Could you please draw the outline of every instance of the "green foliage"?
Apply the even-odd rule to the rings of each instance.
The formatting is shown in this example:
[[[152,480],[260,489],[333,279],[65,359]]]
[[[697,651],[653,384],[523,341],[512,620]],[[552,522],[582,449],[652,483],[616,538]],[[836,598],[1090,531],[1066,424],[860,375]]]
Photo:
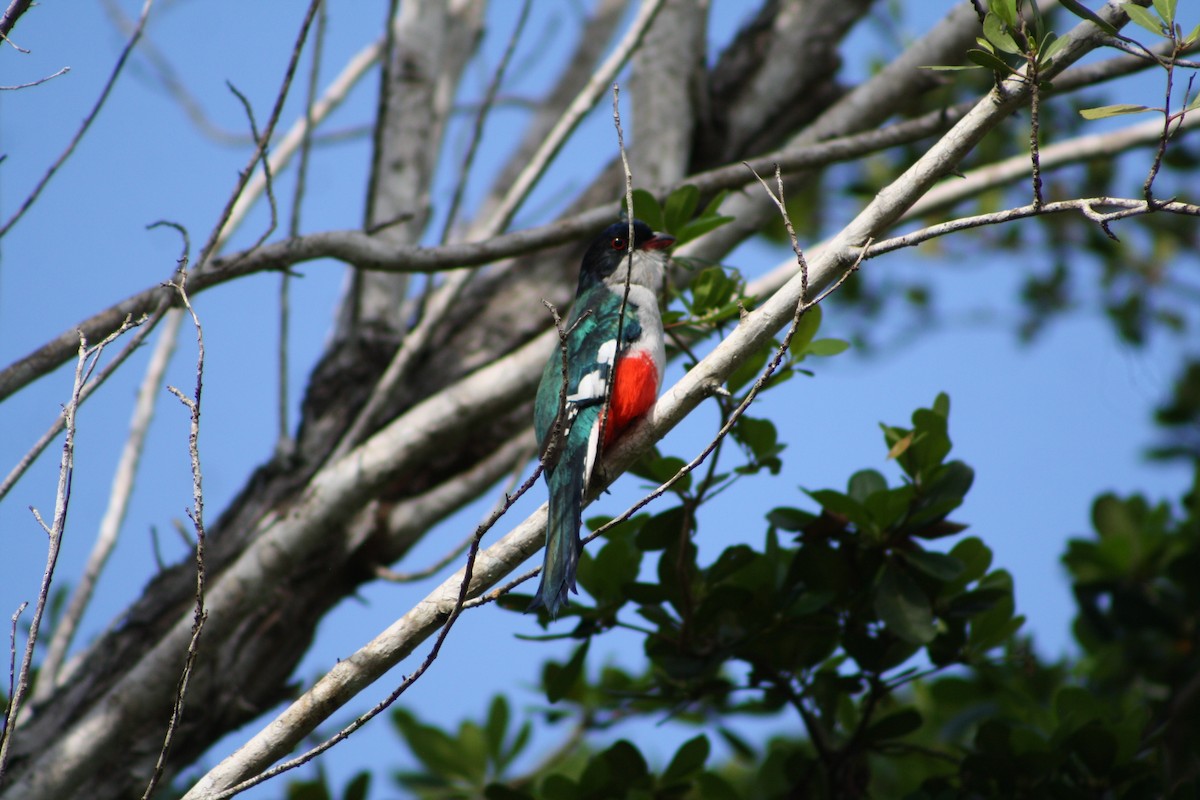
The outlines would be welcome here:
[[[482,722],[462,721],[454,733],[397,710],[392,718],[417,766],[394,777],[413,797],[518,800],[570,798],[896,798],[950,800],[984,797],[1194,797],[1200,768],[1200,694],[1194,689],[1200,665],[1200,490],[1188,495],[1180,506],[1106,494],[1093,507],[1094,536],[1072,539],[1064,559],[1080,606],[1074,629],[1084,656],[1075,663],[1043,663],[1017,634],[1024,619],[1015,610],[1012,579],[981,538],[969,536],[933,550],[930,543],[961,534],[965,526],[950,520],[974,482],[971,467],[951,457],[949,397],[940,394],[929,407],[914,410],[909,426],[881,424],[884,448],[901,473],[898,482],[869,467],[851,475],[842,489],[806,490],[811,505],[782,505],[767,512],[760,533],[704,559],[696,544],[705,492],[734,478],[715,469],[674,492],[675,505],[612,526],[602,547],[584,552],[578,579],[595,604],[575,603],[558,623],[578,642],[564,663],[547,662],[540,681],[550,705],[541,712],[549,724],[571,722],[576,732],[528,773],[513,774],[513,765],[529,744],[530,720],[514,725],[505,698],[496,697]],[[663,719],[706,726],[657,765],[629,738],[592,750],[587,734],[635,718]],[[618,626],[639,631],[646,663],[640,671],[588,666],[591,640]],[[765,716],[789,721],[804,734],[751,743],[732,730],[738,720]],[[289,799],[320,800],[334,797],[323,777],[289,786]],[[656,482],[675,473],[682,461],[654,454],[638,470]],[[345,800],[363,797],[365,774],[345,787]],[[807,323],[799,338],[813,341],[819,323]],[[781,447],[763,427],[760,446]]]
[[[702,198],[697,187],[689,184],[677,189],[665,198],[661,205],[654,195],[643,189],[634,189],[633,194],[633,205],[635,217],[647,223],[654,230],[669,233],[676,237],[676,245],[682,245],[729,222],[733,218],[720,215],[719,208],[729,191],[722,191],[708,198],[705,207],[697,213]],[[626,201],[622,196],[622,208],[626,209]]]
[[[419,720],[403,707],[394,711],[391,718],[411,754],[419,763],[419,769],[396,772],[395,779],[415,796],[423,798],[462,798],[479,796],[496,778],[503,776],[528,743],[532,724],[527,720],[510,733],[510,711],[506,698],[497,695],[493,700],[482,723],[467,721],[461,722],[456,735]]]

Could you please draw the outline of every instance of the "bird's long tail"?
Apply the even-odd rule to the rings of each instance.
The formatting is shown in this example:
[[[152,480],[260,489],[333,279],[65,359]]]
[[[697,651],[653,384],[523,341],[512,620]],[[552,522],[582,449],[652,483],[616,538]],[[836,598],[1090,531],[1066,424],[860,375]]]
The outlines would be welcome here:
[[[546,544],[541,579],[536,595],[528,610],[544,607],[552,618],[567,604],[568,592],[576,591],[576,574],[581,548],[580,532],[582,506],[588,478],[596,457],[596,450],[598,410],[587,409],[575,422],[576,430],[591,432],[587,437],[566,436],[563,444],[564,452],[547,475],[549,490],[549,506],[546,534]]]

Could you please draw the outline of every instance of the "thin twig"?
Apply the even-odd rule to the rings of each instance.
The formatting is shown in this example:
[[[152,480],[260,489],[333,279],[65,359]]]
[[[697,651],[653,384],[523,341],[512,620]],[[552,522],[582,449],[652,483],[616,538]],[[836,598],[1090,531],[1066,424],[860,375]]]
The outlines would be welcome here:
[[[955,219],[906,234],[877,242],[864,249],[867,258],[874,258],[897,249],[913,246],[932,239],[962,230],[1009,222],[1018,219],[1077,211],[1099,225],[1110,238],[1115,238],[1108,226],[1118,220],[1158,212],[1177,214],[1185,216],[1200,216],[1200,206],[1179,202],[1148,202],[1144,199],[1095,197],[1045,203],[1040,208],[1032,204],[1003,211]],[[1112,212],[1099,212],[1096,207],[1115,206],[1121,210]]]
[[[198,443],[205,353],[202,326],[186,294],[186,271],[181,270],[176,288],[180,295],[181,302],[193,321],[197,339],[196,377],[193,395],[189,398],[173,386],[167,388],[189,409],[190,422],[188,444],[193,480],[193,506],[186,511],[193,524],[196,536],[195,558],[196,564],[196,586],[192,633],[185,657],[184,666],[177,686],[171,715],[157,761],[143,796],[143,800],[150,798],[162,776],[168,755],[181,719],[190,679],[197,656],[200,637],[208,615],[205,606],[206,575],[205,560],[205,548],[206,536],[203,513],[204,504],[201,467]]]
[[[239,89],[230,81],[226,81],[226,86],[235,96],[243,107],[254,141],[260,143],[260,159],[263,170],[265,192],[268,202],[270,217],[266,228],[252,244],[249,249],[253,250],[262,245],[278,225],[278,210],[273,187],[273,178],[269,155],[269,134],[260,137],[251,103]],[[293,55],[298,58],[302,43]],[[277,105],[277,110],[281,109],[281,103]],[[253,164],[248,169],[253,172]],[[315,0],[318,5],[323,1]]]
[[[12,91],[30,88],[40,85],[47,82],[52,79],[70,72],[70,66],[64,66],[57,71],[51,74],[27,83],[15,85],[0,85],[0,91]]]
[[[327,23],[327,6],[322,2],[318,16],[306,92],[304,122],[299,151],[288,232],[289,239],[300,236],[303,201],[306,195],[308,172],[315,126],[314,112]],[[290,270],[283,270],[280,274],[277,361],[277,420],[276,455],[289,454],[294,446],[291,435],[288,382],[291,303],[290,292],[292,276]]]
[[[638,47],[665,0],[646,0],[641,6],[637,16],[621,41],[564,112],[537,152],[530,160],[489,219],[482,227],[483,239],[505,229],[542,174],[557,154],[569,136],[604,93],[622,67]]]
[[[30,509],[48,535],[47,559],[16,685],[10,696],[0,746],[0,784],[6,770],[17,718],[21,704],[29,688],[32,677],[32,662],[42,619],[49,599],[51,585],[64,534],[73,478],[76,423],[76,415],[84,388],[106,346],[127,330],[124,326],[91,348],[81,334],[71,398],[64,408],[65,432],[53,520],[48,526],[34,508]]]
[[[442,244],[448,243],[455,222],[460,204],[465,193],[470,172],[481,142],[484,125],[495,104],[497,95],[504,76],[526,24],[532,0],[523,0],[518,17],[504,51],[475,114],[474,123],[467,150],[459,169],[458,176],[447,213],[440,240]]]
[[[144,0],[141,12],[133,32],[124,46],[98,98],[65,149],[53,163],[15,212],[0,228],[1,239],[33,205],[58,170],[72,154],[104,106],[133,49],[143,32],[154,0]],[[8,15],[21,0],[14,0],[0,24],[9,19]],[[15,16],[11,18],[11,24],[15,24],[16,18],[25,9],[18,9]],[[8,32],[0,28],[0,35],[4,35]]]
[[[773,191],[767,183],[748,162],[743,162],[759,182],[779,211],[784,222],[787,233],[801,273],[802,285],[802,298],[807,298],[808,292],[808,265],[798,241],[797,235],[786,208],[781,168],[777,162],[774,166],[777,191]]]
[[[6,697],[10,699],[14,696],[14,683],[16,675],[17,631],[18,622],[20,616],[28,606],[28,601],[22,601],[11,618],[10,641],[10,656],[8,668],[9,679]],[[4,738],[7,728],[8,720],[6,707],[4,719],[0,719],[0,741]]]
[[[235,215],[235,210],[246,207],[240,204],[243,193],[246,189],[258,163],[262,161],[265,167],[264,176],[269,172],[269,163],[266,157],[268,146],[280,117],[292,83],[305,42],[322,0],[310,0],[309,4],[294,43],[287,67],[271,113],[248,163],[239,173],[238,180],[208,239],[200,251],[194,263],[196,270],[203,270],[212,256],[228,238],[233,222],[240,221]],[[264,178],[264,187],[270,179]]]
[[[138,331],[116,357],[95,375],[84,388],[80,402],[86,401],[129,356],[138,349],[157,323],[167,311],[167,305],[163,303],[149,315],[143,315],[140,319],[134,320],[127,316],[117,330],[118,334],[122,334],[131,328],[138,327]],[[56,420],[26,452],[0,483],[0,499],[3,499],[45,449],[65,428],[65,418],[61,412]]]
[[[625,257],[627,265],[621,304],[619,311],[616,338],[616,347],[605,388],[605,396],[599,423],[598,443],[601,450],[606,439],[606,432],[612,397],[616,381],[616,368],[624,332],[624,325],[631,286],[635,245],[635,219],[633,211],[633,190],[631,169],[625,147],[619,105],[619,84],[614,83],[612,87],[612,112],[620,159],[622,165],[627,215],[626,252]],[[584,476],[586,487],[588,476]]]

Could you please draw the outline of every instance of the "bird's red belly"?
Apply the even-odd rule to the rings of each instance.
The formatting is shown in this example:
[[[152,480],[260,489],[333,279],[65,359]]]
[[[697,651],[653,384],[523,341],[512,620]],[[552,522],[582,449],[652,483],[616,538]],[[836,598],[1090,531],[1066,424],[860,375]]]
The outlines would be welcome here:
[[[605,427],[605,445],[609,445],[634,421],[646,413],[653,405],[657,397],[659,381],[658,370],[651,355],[645,351],[628,354],[619,358],[616,365],[610,407],[610,414]]]

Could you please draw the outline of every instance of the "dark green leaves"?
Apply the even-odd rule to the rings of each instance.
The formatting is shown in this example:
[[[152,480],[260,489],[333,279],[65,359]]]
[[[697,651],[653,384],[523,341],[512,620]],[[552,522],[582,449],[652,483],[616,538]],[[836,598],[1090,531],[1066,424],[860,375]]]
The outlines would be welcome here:
[[[729,222],[732,218],[719,215],[719,207],[729,192],[722,191],[711,197],[703,210],[697,215],[697,209],[702,198],[699,191],[695,186],[688,184],[677,189],[669,195],[661,206],[653,194],[643,189],[634,189],[633,194],[634,216],[647,223],[652,229],[669,233],[676,237],[677,246],[699,237]],[[622,196],[622,208],[626,199]]]
[[[875,594],[875,611],[891,631],[904,641],[914,644],[924,645],[932,641],[936,633],[931,606],[928,598],[909,574],[896,564],[889,563],[884,570]]]

